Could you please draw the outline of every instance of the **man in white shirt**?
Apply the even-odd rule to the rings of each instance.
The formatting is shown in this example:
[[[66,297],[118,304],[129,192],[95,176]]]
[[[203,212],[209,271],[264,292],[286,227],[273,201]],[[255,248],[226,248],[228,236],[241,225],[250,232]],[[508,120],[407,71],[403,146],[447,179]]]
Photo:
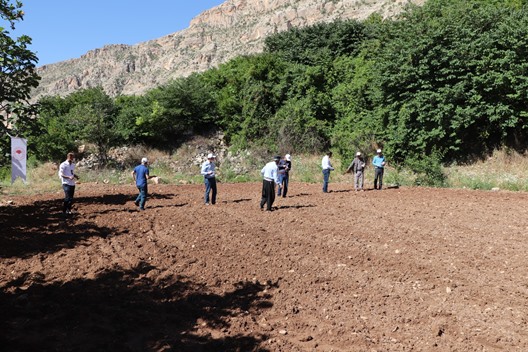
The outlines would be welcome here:
[[[59,177],[61,181],[65,196],[63,206],[63,213],[68,215],[72,213],[72,209],[73,199],[75,191],[75,180],[79,178],[74,172],[75,165],[74,162],[74,153],[67,153],[67,158],[64,162],[60,164],[59,169]]]
[[[201,174],[204,178],[205,190],[204,199],[205,205],[213,204],[213,206],[216,202],[217,188],[215,174],[215,155],[209,153],[207,157],[208,160],[203,163],[201,169]],[[209,202],[209,195],[212,190],[211,204]]]
[[[261,171],[263,178],[262,196],[260,204],[260,209],[264,211],[264,204],[267,204],[266,211],[272,211],[272,205],[275,199],[275,184],[279,184],[278,171],[278,164],[282,158],[279,156],[275,156],[273,161],[267,163]]]
[[[328,193],[328,186],[330,174],[330,172],[334,170],[334,169],[331,164],[330,159],[332,156],[332,152],[328,151],[326,154],[322,159],[322,163],[323,183],[323,191],[324,193]]]

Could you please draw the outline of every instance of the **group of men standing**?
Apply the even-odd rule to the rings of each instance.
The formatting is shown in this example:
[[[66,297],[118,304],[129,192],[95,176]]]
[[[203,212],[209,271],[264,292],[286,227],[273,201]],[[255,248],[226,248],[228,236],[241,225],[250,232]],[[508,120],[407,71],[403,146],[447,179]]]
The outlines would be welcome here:
[[[291,154],[286,154],[283,158],[276,156],[262,168],[261,173],[263,178],[262,193],[259,209],[263,210],[266,204],[266,211],[271,211],[276,196],[286,198],[288,191],[289,177],[292,166]],[[63,206],[63,214],[72,214],[72,206],[75,189],[75,182],[78,177],[74,172],[74,153],[68,153],[67,158],[59,167],[59,174],[65,195]],[[205,205],[216,205],[217,192],[215,154],[209,153],[206,160],[201,166],[201,174],[204,178],[205,191],[204,200]],[[132,172],[132,176],[139,193],[134,203],[141,210],[145,210],[145,205],[148,193],[148,180],[157,176],[149,176],[148,159],[143,157],[140,165],[136,166]],[[347,169],[346,173],[352,172],[354,176],[354,189],[358,191],[363,190],[365,162],[361,152],[357,152],[355,158]],[[372,162],[375,168],[374,189],[381,190],[383,182],[383,175],[386,162],[381,150],[379,148]],[[323,192],[327,194],[330,174],[334,169],[331,163],[332,152],[328,152],[322,159],[323,185]],[[274,190],[277,185],[277,191]]]
[[[354,159],[345,172],[346,173],[352,173],[354,176],[354,187],[355,191],[363,191],[364,177],[364,172],[366,165],[365,160],[361,152],[357,151]],[[376,154],[372,161],[375,169],[374,184],[374,190],[382,190],[384,169],[386,165],[386,161],[381,149],[377,149]],[[328,187],[330,172],[334,170],[331,164],[330,158],[332,157],[332,152],[328,152],[323,158],[321,163],[323,175],[323,186],[322,190],[324,194],[328,192]]]

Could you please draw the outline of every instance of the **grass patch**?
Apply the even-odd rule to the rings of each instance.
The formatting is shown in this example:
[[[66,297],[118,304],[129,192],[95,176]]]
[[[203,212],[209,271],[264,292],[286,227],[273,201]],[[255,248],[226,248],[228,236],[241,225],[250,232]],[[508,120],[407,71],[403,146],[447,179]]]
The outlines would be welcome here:
[[[453,165],[441,168],[447,178],[442,186],[480,190],[490,190],[494,188],[513,191],[528,191],[528,156],[506,151],[496,151],[489,158],[467,165]],[[172,156],[158,151],[144,149],[131,152],[127,169],[121,170],[108,168],[99,170],[77,169],[81,182],[93,182],[118,185],[133,183],[131,173],[143,155],[151,161],[150,174],[159,176],[162,183],[169,184],[203,184],[203,178],[200,174],[200,167],[188,147]],[[19,179],[11,186],[11,170],[10,166],[0,168],[0,186],[1,196],[38,194],[62,191],[57,174],[59,166],[50,162],[38,165],[33,161],[28,161],[28,172],[26,184]],[[218,180],[224,183],[257,182],[261,180],[260,171],[269,160],[269,155],[256,152],[251,153],[245,152],[236,155],[229,160],[220,160],[217,164]],[[292,155],[292,170],[290,174],[290,182],[322,183],[321,160],[324,155]],[[396,168],[388,166],[384,176],[384,185],[415,186],[420,175],[407,168]],[[349,174],[343,175],[341,161],[334,157],[331,162],[336,170],[331,173],[330,183],[353,183],[353,176]],[[365,187],[372,188],[374,173],[372,167],[368,165],[365,174]]]

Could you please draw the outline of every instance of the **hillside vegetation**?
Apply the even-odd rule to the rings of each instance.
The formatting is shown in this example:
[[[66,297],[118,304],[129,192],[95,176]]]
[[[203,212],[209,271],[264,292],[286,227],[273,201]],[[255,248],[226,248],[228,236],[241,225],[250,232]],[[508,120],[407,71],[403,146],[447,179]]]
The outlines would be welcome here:
[[[528,96],[528,8],[524,1],[430,0],[422,7],[410,6],[397,18],[385,20],[375,15],[364,21],[341,21],[290,30],[267,38],[264,53],[236,58],[214,69],[171,81],[142,95],[111,98],[100,88],[82,90],[64,97],[45,97],[41,99],[38,126],[30,131],[29,147],[38,161],[61,160],[66,152],[86,143],[93,144],[102,162],[107,161],[108,149],[122,145],[141,145],[173,151],[190,136],[221,130],[232,150],[257,149],[272,153],[318,153],[331,148],[346,167],[357,150],[369,156],[375,148],[382,147],[388,159],[397,170],[404,168],[418,174],[422,184],[443,185],[445,180],[441,165],[481,160],[499,148],[524,154],[528,140],[527,100]]]

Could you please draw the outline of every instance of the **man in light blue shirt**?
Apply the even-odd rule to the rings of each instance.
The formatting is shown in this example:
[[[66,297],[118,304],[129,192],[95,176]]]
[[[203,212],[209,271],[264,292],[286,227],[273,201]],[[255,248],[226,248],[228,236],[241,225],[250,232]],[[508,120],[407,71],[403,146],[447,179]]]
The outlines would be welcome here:
[[[215,155],[209,153],[207,157],[208,160],[203,163],[201,169],[201,173],[204,177],[205,191],[204,199],[205,205],[209,205],[209,199],[210,191],[212,190],[211,204],[216,204],[217,187],[215,175]]]
[[[267,204],[266,211],[272,211],[272,205],[275,199],[275,184],[279,184],[278,169],[278,164],[282,158],[279,156],[275,156],[273,161],[266,164],[261,171],[263,178],[262,196],[260,204],[260,209],[263,210],[264,208],[264,204]]]
[[[332,156],[332,152],[328,151],[326,154],[322,159],[322,165],[321,163],[322,168],[323,178],[323,193],[328,193],[328,187],[330,172],[334,170],[334,169],[331,164],[330,159]]]
[[[377,190],[381,190],[382,186],[384,170],[386,163],[385,157],[383,156],[382,151],[381,149],[377,149],[377,154],[373,159],[372,164],[374,165],[375,169],[374,189]],[[378,186],[378,180],[379,182],[379,189]]]
[[[140,210],[145,210],[145,205],[148,194],[148,185],[147,180],[156,176],[150,176],[148,166],[148,160],[145,156],[141,161],[141,164],[135,167],[132,173],[135,183],[139,191],[139,193],[134,203],[137,207],[138,205]]]

